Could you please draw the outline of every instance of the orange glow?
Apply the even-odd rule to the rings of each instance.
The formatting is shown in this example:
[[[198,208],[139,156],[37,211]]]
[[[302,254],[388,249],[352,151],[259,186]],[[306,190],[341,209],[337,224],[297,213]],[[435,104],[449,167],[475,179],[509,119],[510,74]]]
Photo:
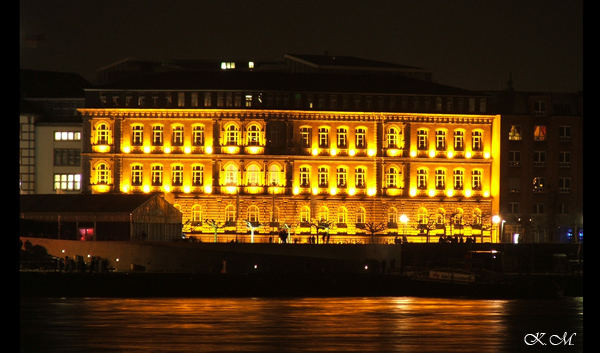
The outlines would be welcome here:
[[[367,153],[369,157],[372,157],[376,155],[376,150],[374,149],[368,149]]]
[[[105,153],[110,151],[110,145],[94,145],[93,148],[94,151],[97,152],[101,153]]]
[[[468,189],[466,190],[465,190],[464,194],[467,198],[472,196],[472,190]]]
[[[454,190],[450,189],[449,188],[446,192],[446,194],[448,197],[452,197],[454,194]]]
[[[415,197],[417,194],[417,189],[415,188],[411,188],[409,192],[409,194],[411,197]]]
[[[453,151],[448,151],[447,153],[447,157],[449,158],[453,158],[454,155]]]
[[[434,151],[433,149],[429,151],[429,156],[430,158],[434,158],[436,154],[435,149]]]
[[[125,153],[130,153],[131,149],[130,146],[126,146],[128,145],[124,146],[123,147],[122,151]]]
[[[312,190],[313,195],[315,195],[319,194],[319,189],[317,187],[313,187]]]
[[[293,193],[294,195],[298,195],[300,192],[300,190],[298,186],[295,186],[293,189]]]
[[[428,194],[430,197],[434,197],[436,194],[436,190],[434,189],[429,189]]]
[[[332,156],[336,156],[337,154],[337,149],[335,148],[331,148],[330,151],[330,155]]]
[[[387,194],[391,196],[396,196],[401,194],[401,189],[395,188],[391,188],[387,189]]]
[[[414,158],[415,157],[417,156],[417,151],[415,150],[411,150],[410,152],[410,156]]]
[[[104,193],[110,191],[110,187],[109,185],[97,184],[99,185],[94,185],[92,186],[93,190],[100,193]]]
[[[376,188],[372,187],[370,188],[368,188],[367,193],[368,196],[375,196],[377,192]]]
[[[239,153],[239,146],[227,146],[223,148],[224,152],[230,154],[235,154]]]
[[[185,185],[183,189],[184,193],[186,193],[186,194],[191,192],[191,188],[190,185]]]
[[[465,154],[466,159],[467,158],[471,158],[472,154],[471,155],[471,151],[467,151]]]
[[[171,153],[171,147],[167,146],[165,147],[164,147],[163,151],[168,154]]]
[[[121,191],[125,193],[128,193],[130,188],[131,187],[127,184],[123,184],[121,187]]]
[[[313,156],[317,156],[319,154],[319,150],[317,148],[313,148],[312,150],[312,154]]]
[[[486,198],[490,196],[490,194],[489,190],[485,190],[483,193],[483,196],[486,197]]]
[[[393,148],[392,149],[388,149],[387,151],[387,155],[393,157],[400,155],[400,150]]]
[[[184,153],[186,154],[190,154],[191,152],[191,147],[189,146],[185,146],[184,149]]]
[[[206,146],[205,151],[207,154],[211,154],[213,153],[213,149],[212,146]]]
[[[491,158],[490,157],[490,152],[485,152],[484,154],[484,158],[487,159]]]
[[[170,185],[164,185],[163,187],[163,191],[166,192],[170,192],[171,188],[170,189]]]
[[[146,185],[143,186],[143,192],[145,193],[149,193],[150,191],[150,186],[146,184]]]
[[[258,154],[263,152],[264,150],[264,148],[260,146],[247,146],[246,148],[245,146],[245,151],[250,154]]]
[[[349,156],[355,156],[356,152],[354,149],[350,149],[348,153],[349,153]]]
[[[357,190],[353,187],[350,187],[347,192],[349,193],[347,194],[351,196],[355,195],[356,191]]]
[[[208,194],[212,193],[212,186],[210,185],[206,185],[204,188],[204,192]]]
[[[236,186],[229,186],[225,187],[225,189],[226,193],[233,194],[237,193],[238,189]]]
[[[337,188],[335,187],[331,187],[329,191],[330,195],[332,195],[332,196],[337,194]]]
[[[150,153],[151,151],[151,150],[150,146],[146,145],[143,149],[144,153]]]

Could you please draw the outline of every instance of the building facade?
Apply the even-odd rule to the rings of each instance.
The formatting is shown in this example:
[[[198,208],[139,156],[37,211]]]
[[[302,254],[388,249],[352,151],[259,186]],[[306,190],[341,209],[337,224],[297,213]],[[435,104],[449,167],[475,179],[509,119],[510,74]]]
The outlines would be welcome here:
[[[161,193],[182,212],[185,234],[207,241],[279,241],[277,235],[287,231],[289,241],[365,242],[374,238],[387,242],[403,239],[413,242],[436,242],[447,236],[487,242],[499,242],[499,226],[491,221],[499,212],[500,172],[500,115],[487,114],[486,96],[408,78],[351,75],[333,76],[290,74],[276,81],[272,74],[258,77],[254,86],[249,72],[234,78],[229,73],[212,81],[205,75],[201,81],[193,75],[180,75],[176,85],[171,74],[86,90],[86,108],[82,108],[84,145],[82,187],[94,193]],[[374,232],[386,236],[370,237]]]

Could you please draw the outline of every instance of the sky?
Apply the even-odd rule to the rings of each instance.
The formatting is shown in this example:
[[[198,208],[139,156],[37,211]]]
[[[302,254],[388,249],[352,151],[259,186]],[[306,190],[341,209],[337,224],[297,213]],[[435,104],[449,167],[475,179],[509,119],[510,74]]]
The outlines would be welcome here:
[[[505,88],[510,74],[515,89],[522,91],[573,92],[582,90],[583,68],[583,0],[421,0],[417,1],[349,0],[256,1],[226,0],[20,0],[19,40],[21,69],[32,69],[79,73],[88,80],[93,80],[97,69],[128,57],[148,60],[250,58],[258,60],[280,60],[285,53],[346,55],[419,67],[431,71],[435,82],[472,90],[499,90]]]

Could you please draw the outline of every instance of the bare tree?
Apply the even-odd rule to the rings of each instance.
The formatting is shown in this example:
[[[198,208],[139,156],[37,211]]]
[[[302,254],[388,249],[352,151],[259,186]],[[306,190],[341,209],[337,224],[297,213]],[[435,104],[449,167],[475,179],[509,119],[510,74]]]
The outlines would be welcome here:
[[[218,241],[218,233],[217,235],[218,230],[223,228],[225,224],[225,222],[218,222],[213,219],[206,219],[205,222],[213,229],[214,235],[214,242],[217,243]]]
[[[365,222],[365,228],[371,235],[371,242],[375,242],[374,241],[375,234],[387,228],[386,224],[382,223],[371,222],[367,222],[366,224]]]

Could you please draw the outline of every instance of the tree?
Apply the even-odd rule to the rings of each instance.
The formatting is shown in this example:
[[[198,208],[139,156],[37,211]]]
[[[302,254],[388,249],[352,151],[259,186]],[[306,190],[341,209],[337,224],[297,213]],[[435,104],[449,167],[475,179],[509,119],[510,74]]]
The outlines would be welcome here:
[[[251,243],[254,243],[254,231],[259,228],[260,228],[260,224],[256,223],[254,224],[248,220],[245,220],[247,227],[251,232]]]
[[[382,223],[371,222],[367,222],[366,224],[365,222],[365,228],[371,235],[371,242],[374,242],[374,238],[375,234],[387,228],[386,224]]]
[[[333,222],[326,220],[322,219],[317,222],[316,221],[315,225],[317,229],[317,236],[318,234],[318,230],[321,229],[325,230],[325,235],[323,235],[323,241],[328,243],[330,238],[330,229],[333,224]]]
[[[423,233],[427,234],[426,235],[426,242],[428,243],[430,240],[430,231],[437,228],[436,227],[435,221],[434,219],[430,219],[427,223],[417,223],[416,228],[422,236]]]
[[[291,224],[289,225],[286,223],[284,223],[283,228],[280,232],[279,235],[283,243],[286,243],[287,241],[291,241],[291,229],[295,226]],[[284,234],[285,232],[285,236]]]
[[[218,241],[218,236],[217,234],[218,230],[223,228],[225,224],[225,222],[218,222],[213,219],[206,219],[205,222],[213,229],[214,233],[214,242],[217,243]]]

